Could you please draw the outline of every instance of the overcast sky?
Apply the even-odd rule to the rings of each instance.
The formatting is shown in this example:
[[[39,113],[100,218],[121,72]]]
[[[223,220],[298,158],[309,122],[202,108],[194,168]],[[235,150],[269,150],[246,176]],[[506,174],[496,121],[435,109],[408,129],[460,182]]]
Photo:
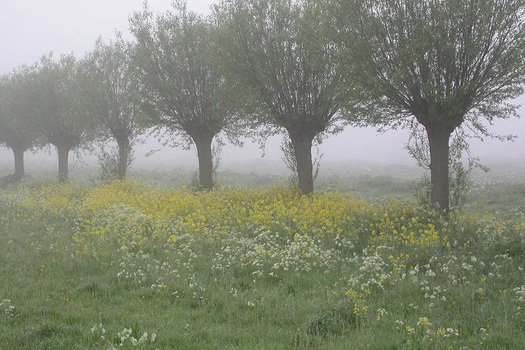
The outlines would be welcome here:
[[[93,44],[98,36],[108,39],[113,37],[116,30],[128,33],[128,18],[131,13],[142,8],[143,0],[0,0],[0,74],[8,72],[22,64],[32,64],[45,54],[53,51],[56,55],[73,52],[79,56],[92,49]],[[413,163],[404,148],[408,133],[399,131],[380,134],[370,129],[348,129],[339,135],[329,137],[322,146],[325,160],[365,160],[370,159],[382,163]],[[474,142],[473,153],[483,159],[500,159],[505,158],[525,160],[525,113],[523,107],[520,111],[523,119],[498,121],[490,130],[503,134],[513,133],[520,137],[515,143],[502,143],[494,141]],[[237,159],[256,159],[262,155],[257,146],[248,143],[243,150],[227,146],[223,157],[224,161],[233,156]],[[189,9],[202,13],[208,13],[213,0],[188,0]],[[156,12],[165,11],[170,8],[171,0],[149,0],[149,8]],[[187,152],[167,150],[161,153],[173,155],[173,165],[180,159],[193,159],[195,155],[194,151]],[[267,153],[269,158],[281,158],[278,148],[279,140],[272,140]],[[525,104],[523,96],[518,102]]]

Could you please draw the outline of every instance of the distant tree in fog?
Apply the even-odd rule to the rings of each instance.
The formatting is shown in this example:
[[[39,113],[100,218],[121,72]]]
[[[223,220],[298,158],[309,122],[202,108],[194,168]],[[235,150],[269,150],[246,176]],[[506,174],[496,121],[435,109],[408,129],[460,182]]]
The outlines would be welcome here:
[[[377,107],[376,117],[372,122],[391,126],[422,125],[425,129],[429,144],[431,179],[431,201],[446,212],[449,208],[449,143],[452,133],[460,128],[466,127],[482,135],[490,135],[482,120],[491,122],[496,118],[508,118],[516,115],[516,107],[506,101],[522,94],[525,77],[525,0],[404,0],[400,1],[382,0],[334,0],[335,6],[333,12],[338,19],[339,35],[348,50],[348,61],[357,67],[353,72]]]
[[[106,44],[100,38],[96,43],[94,50],[86,58],[85,80],[84,89],[88,101],[87,106],[90,111],[89,115],[97,120],[97,137],[103,141],[113,139],[118,145],[117,165],[117,175],[119,179],[125,179],[128,166],[131,161],[133,146],[139,136],[145,129],[139,122],[142,102],[137,79],[133,72],[132,65],[132,45],[124,40],[119,34],[114,41]]]
[[[14,157],[14,175],[16,180],[20,179],[25,175],[24,164],[24,153],[28,150],[34,147],[37,140],[40,134],[33,121],[35,114],[33,107],[34,103],[29,96],[33,81],[33,72],[30,67],[22,66],[10,73],[0,77],[0,142],[13,151]]]
[[[340,106],[344,96],[347,101],[353,97],[342,90],[343,82],[339,63],[336,57],[338,48],[326,34],[326,30],[332,22],[332,16],[321,1],[307,0],[303,1],[277,0],[224,0],[216,9],[215,13],[222,28],[221,46],[223,59],[234,77],[239,80],[243,87],[244,96],[249,102],[247,110],[255,127],[259,125],[263,138],[286,131],[291,143],[296,164],[299,187],[303,194],[310,194],[314,189],[313,178],[312,145],[315,138],[341,130],[341,124],[337,124]]]
[[[188,11],[184,2],[174,2],[172,10],[156,17],[146,8],[142,12],[134,14],[131,19],[131,30],[136,39],[136,67],[142,87],[142,96],[150,107],[147,117],[152,125],[161,132],[167,129],[174,141],[176,136],[182,138],[182,142],[175,141],[175,144],[187,146],[193,142],[197,150],[199,162],[199,185],[205,189],[213,189],[213,172],[212,141],[222,131],[233,140],[239,132],[236,116],[234,112],[235,102],[228,81],[222,73],[217,61],[217,41],[215,37],[217,30],[216,24],[205,18]]]
[[[83,83],[82,63],[72,55],[63,55],[56,61],[51,54],[43,57],[38,63],[35,81],[32,93],[29,97],[35,102],[35,124],[44,137],[44,141],[55,146],[58,154],[58,178],[61,183],[68,180],[68,167],[69,155],[72,150],[86,144],[93,130],[96,120],[88,115],[87,98],[84,93]]]

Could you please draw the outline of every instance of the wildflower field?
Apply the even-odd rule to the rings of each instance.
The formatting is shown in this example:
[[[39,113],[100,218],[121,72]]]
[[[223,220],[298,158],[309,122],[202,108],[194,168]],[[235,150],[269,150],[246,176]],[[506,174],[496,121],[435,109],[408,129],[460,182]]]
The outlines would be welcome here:
[[[156,189],[128,181],[92,186],[29,182],[15,188],[0,190],[0,349],[521,349],[525,348],[525,215],[503,219],[491,214],[453,212],[446,221],[414,203],[398,201],[373,203],[355,199],[349,194],[325,192],[306,197],[284,188],[258,190],[236,189],[208,192]]]

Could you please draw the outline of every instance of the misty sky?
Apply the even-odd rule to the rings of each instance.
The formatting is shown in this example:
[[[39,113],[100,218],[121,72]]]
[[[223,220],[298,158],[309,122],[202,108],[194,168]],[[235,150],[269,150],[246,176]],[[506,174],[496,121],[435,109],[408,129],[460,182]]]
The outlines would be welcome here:
[[[133,11],[142,9],[143,0],[0,0],[0,74],[8,72],[22,64],[33,64],[43,55],[52,51],[57,55],[73,52],[79,56],[92,49],[93,44],[98,36],[108,39],[113,37],[116,29],[128,34],[128,17]],[[370,160],[384,164],[395,163],[414,163],[405,150],[404,145],[407,140],[407,132],[398,131],[379,134],[371,129],[361,129],[349,128],[341,134],[330,136],[322,146],[321,150],[324,155],[324,160]],[[489,130],[502,134],[514,134],[520,136],[515,143],[486,140],[482,143],[473,140],[473,154],[487,161],[506,159],[523,161],[525,157],[525,108],[520,109],[521,120],[500,120]],[[230,156],[239,159],[257,159],[262,155],[257,146],[248,142],[243,150],[228,146],[224,148],[223,158],[225,162]],[[196,159],[195,151],[164,150],[151,158],[169,155],[173,155],[173,165],[177,164],[178,160]],[[212,0],[188,0],[188,8],[201,13],[208,13]],[[156,12],[169,10],[171,0],[149,0],[149,8]],[[271,159],[279,159],[281,155],[278,149],[279,141],[274,139],[269,142],[267,157]],[[155,147],[151,141],[141,148],[148,150]],[[525,105],[525,96],[519,99],[520,105]],[[0,155],[8,153],[4,149],[0,149]],[[30,160],[31,154],[26,159]]]

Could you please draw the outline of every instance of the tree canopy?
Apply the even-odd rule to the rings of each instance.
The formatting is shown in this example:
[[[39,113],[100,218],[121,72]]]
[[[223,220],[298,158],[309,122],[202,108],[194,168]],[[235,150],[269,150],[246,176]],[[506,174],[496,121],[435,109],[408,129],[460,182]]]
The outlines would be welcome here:
[[[97,135],[103,142],[112,139],[117,143],[118,148],[116,176],[121,179],[125,178],[134,144],[145,129],[141,123],[141,114],[142,100],[138,80],[133,69],[133,46],[122,38],[120,33],[115,40],[109,43],[104,43],[101,39],[97,40],[94,50],[86,57],[86,83],[84,87],[88,100],[87,106],[91,111],[90,115],[94,116],[98,121],[97,126]]]
[[[47,142],[55,146],[58,153],[58,173],[59,181],[66,181],[68,177],[68,163],[70,151],[84,144],[90,138],[96,119],[90,118],[86,104],[86,97],[83,92],[82,69],[82,63],[71,54],[63,55],[56,61],[52,55],[43,56],[37,66],[36,77],[32,93],[28,98],[33,99],[37,107],[34,111],[35,115],[35,123]]]
[[[9,74],[0,77],[0,142],[13,151],[15,162],[15,178],[19,179],[25,175],[24,164],[24,153],[35,146],[40,133],[33,123],[34,113],[34,102],[27,97],[30,92],[32,87],[34,77],[32,69],[26,66],[21,66]]]
[[[172,11],[156,17],[146,8],[141,13],[135,13],[131,19],[131,29],[136,39],[136,61],[137,73],[142,85],[142,95],[148,107],[148,118],[157,130],[168,130],[172,137],[178,136],[183,140],[181,144],[186,146],[193,142],[197,149],[199,164],[199,185],[207,190],[212,188],[213,161],[212,156],[212,141],[221,131],[233,140],[240,133],[238,119],[235,110],[235,98],[232,94],[229,82],[223,74],[217,61],[216,23],[199,15],[188,11],[185,4],[181,2],[174,2]]]
[[[525,77],[525,42],[524,38],[525,4],[524,0],[408,0],[398,1],[380,0],[350,1],[336,0],[337,6],[334,11],[337,15],[342,41],[349,50],[349,60],[358,67],[353,72],[358,75],[363,87],[369,92],[376,107],[378,123],[392,125],[409,125],[414,119],[425,128],[429,142],[432,191],[431,201],[446,211],[449,207],[449,142],[451,133],[461,127],[466,127],[487,136],[488,132],[483,120],[491,122],[496,118],[506,118],[515,115],[516,107],[507,101],[522,94]]]
[[[266,137],[286,130],[292,144],[297,165],[299,185],[302,192],[306,194],[313,192],[312,159],[311,149],[314,138],[336,130],[336,122],[343,92],[342,87],[343,78],[336,56],[337,48],[333,41],[328,38],[324,29],[332,21],[326,7],[318,1],[252,0],[225,0],[217,8],[216,13],[223,29],[222,41],[223,55],[233,75],[245,86],[246,97],[250,102],[250,114],[254,124],[261,126]]]

